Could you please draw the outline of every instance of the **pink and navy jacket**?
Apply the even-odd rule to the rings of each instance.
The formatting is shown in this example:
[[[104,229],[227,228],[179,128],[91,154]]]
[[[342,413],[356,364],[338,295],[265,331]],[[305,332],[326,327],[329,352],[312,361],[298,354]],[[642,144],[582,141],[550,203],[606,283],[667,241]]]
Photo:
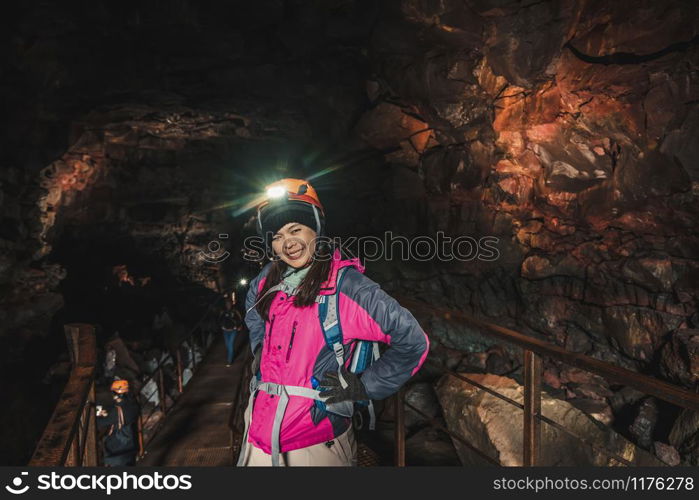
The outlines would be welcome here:
[[[429,343],[426,335],[410,312],[402,307],[373,281],[364,275],[364,268],[356,258],[343,260],[339,250],[335,250],[328,280],[321,287],[320,295],[335,294],[337,273],[340,268],[346,267],[338,297],[338,309],[347,360],[351,359],[351,354],[355,340],[379,341],[389,346],[381,357],[362,373],[361,378],[370,399],[383,399],[395,393],[423,364],[429,350]],[[270,307],[268,323],[263,321],[255,308],[251,309],[262,288],[271,264],[268,264],[251,283],[246,299],[246,309],[250,309],[244,319],[249,329],[252,352],[262,345],[260,369],[263,382],[311,388],[311,377],[321,380],[327,371],[337,372],[338,367],[334,353],[327,347],[319,320],[317,302],[308,307],[298,308],[293,305],[294,297],[278,290]],[[285,452],[329,441],[345,432],[351,424],[350,419],[326,412],[318,408],[312,399],[299,396],[290,396],[280,430],[280,451]],[[259,390],[254,403],[247,441],[268,454],[272,452],[272,429],[279,397]]]

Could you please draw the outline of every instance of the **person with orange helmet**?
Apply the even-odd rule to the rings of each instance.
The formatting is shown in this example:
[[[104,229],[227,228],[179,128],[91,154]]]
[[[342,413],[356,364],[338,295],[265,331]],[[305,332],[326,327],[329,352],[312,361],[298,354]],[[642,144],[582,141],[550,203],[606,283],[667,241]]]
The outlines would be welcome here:
[[[287,223],[293,221],[304,225],[315,232],[316,237],[323,236],[325,223],[324,209],[315,190],[308,182],[297,179],[283,179],[267,186],[264,200],[257,206],[257,225],[258,233],[269,247],[276,231]]]
[[[325,211],[315,190],[307,180],[283,179],[267,186],[265,198],[257,207],[257,231],[273,254],[272,260],[250,284],[246,300],[246,321],[254,357],[250,399],[245,414],[246,428],[238,466],[268,465],[355,465],[357,450],[351,420],[357,405],[371,405],[372,399],[383,399],[395,393],[424,363],[429,347],[427,337],[413,316],[364,274],[364,268],[357,258],[345,258],[340,251],[317,237],[325,235]],[[370,356],[360,363],[357,355],[363,353]],[[378,344],[386,348],[380,358]]]
[[[111,385],[111,391],[120,397],[129,392],[129,385],[128,380],[122,379],[116,379]]]
[[[97,429],[107,431],[103,441],[104,447],[104,464],[108,466],[120,466],[135,465],[138,448],[137,424],[140,411],[138,404],[131,394],[128,380],[122,379],[115,379],[110,386],[115,407],[110,411],[98,407],[97,414]]]

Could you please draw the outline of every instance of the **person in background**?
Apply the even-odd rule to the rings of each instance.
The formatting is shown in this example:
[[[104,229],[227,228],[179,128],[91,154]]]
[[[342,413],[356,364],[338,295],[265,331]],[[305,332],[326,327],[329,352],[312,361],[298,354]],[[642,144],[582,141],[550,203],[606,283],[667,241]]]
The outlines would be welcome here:
[[[159,313],[156,313],[153,319],[152,324],[153,337],[162,345],[166,345],[166,342],[170,339],[174,324],[169,314],[167,306],[163,305]]]
[[[224,295],[224,310],[219,317],[219,324],[224,336],[224,340],[227,352],[227,357],[226,366],[230,367],[234,357],[234,345],[237,334],[243,327],[243,322],[242,315],[235,306],[236,302],[236,298],[235,293],[231,293],[230,299]]]
[[[138,449],[138,435],[137,426],[140,410],[139,406],[129,391],[129,384],[127,380],[116,380],[110,385],[114,404],[110,412],[100,407],[97,408],[97,426],[99,430],[107,430],[104,439],[104,462],[106,466],[126,466],[135,465]]]

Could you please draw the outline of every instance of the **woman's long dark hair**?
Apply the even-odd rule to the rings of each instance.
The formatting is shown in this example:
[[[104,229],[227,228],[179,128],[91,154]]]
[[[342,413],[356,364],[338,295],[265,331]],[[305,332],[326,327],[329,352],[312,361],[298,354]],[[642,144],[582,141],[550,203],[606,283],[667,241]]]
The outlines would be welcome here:
[[[328,280],[332,260],[331,256],[333,250],[330,246],[320,245],[313,256],[313,261],[308,272],[300,284],[293,303],[294,307],[307,307],[313,305],[323,283]],[[289,266],[281,260],[278,260],[273,263],[267,276],[263,287],[258,296],[261,297],[272,287],[277,285],[281,280],[282,276]],[[264,321],[269,321],[269,309],[277,293],[270,293],[261,300],[257,306],[256,310]]]

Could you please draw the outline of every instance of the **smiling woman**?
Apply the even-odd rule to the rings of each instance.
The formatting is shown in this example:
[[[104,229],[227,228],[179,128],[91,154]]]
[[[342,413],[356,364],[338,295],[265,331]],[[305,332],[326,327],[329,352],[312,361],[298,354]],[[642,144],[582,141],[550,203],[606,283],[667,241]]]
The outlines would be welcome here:
[[[317,234],[314,230],[303,224],[292,222],[279,229],[272,238],[272,245],[274,253],[278,256],[287,264],[297,269],[302,269],[311,263],[311,258],[315,250],[315,241]]]
[[[355,404],[388,397],[396,392],[422,365],[428,351],[427,337],[413,316],[363,274],[364,268],[356,258],[346,259],[318,236],[324,236],[324,211],[315,191],[305,180],[285,179],[269,187],[268,194],[274,188],[275,198],[270,197],[258,209],[258,229],[274,252],[274,258],[251,283],[246,302],[251,347],[255,357],[251,395],[246,414],[246,433],[238,465],[324,465],[348,466],[356,463],[356,445],[351,422]],[[390,345],[382,357],[360,372],[351,361],[361,342],[379,342]]]

